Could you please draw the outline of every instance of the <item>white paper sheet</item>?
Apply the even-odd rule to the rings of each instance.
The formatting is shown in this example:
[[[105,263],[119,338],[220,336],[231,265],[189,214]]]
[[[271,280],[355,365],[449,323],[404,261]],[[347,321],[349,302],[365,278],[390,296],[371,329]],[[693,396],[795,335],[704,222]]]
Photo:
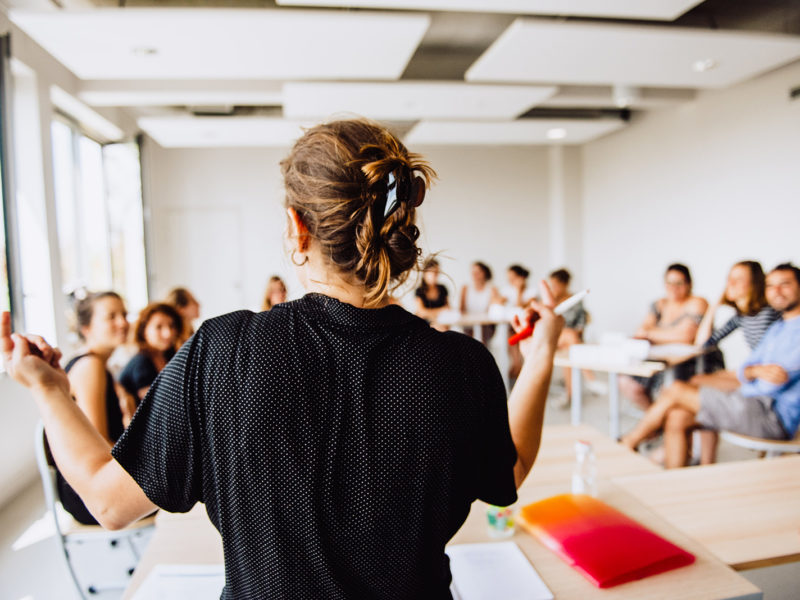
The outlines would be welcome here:
[[[445,550],[449,556],[453,582],[451,589],[456,600],[549,600],[553,600],[553,595],[539,576],[529,561],[513,541],[492,543],[464,544],[450,546]]]
[[[202,565],[180,564],[162,564],[156,566],[143,583],[135,595],[133,600],[219,600],[225,582],[224,571],[224,566],[220,564]]]

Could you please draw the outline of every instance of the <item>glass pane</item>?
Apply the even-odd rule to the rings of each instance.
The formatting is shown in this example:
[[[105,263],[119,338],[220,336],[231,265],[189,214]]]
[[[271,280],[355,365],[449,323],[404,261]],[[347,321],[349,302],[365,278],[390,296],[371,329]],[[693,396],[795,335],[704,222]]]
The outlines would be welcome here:
[[[73,133],[70,127],[61,121],[53,121],[51,129],[53,152],[54,181],[58,239],[61,258],[62,280],[65,293],[69,293],[87,284],[81,279],[80,266],[80,246],[77,234],[77,210],[75,198],[76,185],[75,178],[76,167],[73,152]]]
[[[104,189],[102,150],[100,144],[81,135],[78,146],[80,171],[79,229],[85,248],[83,259],[83,275],[91,292],[111,289],[112,283],[108,225]]]
[[[134,314],[147,304],[147,288],[139,154],[137,145],[133,143],[110,144],[103,147],[103,154],[106,178],[107,203],[111,252],[111,263],[114,289],[123,294],[127,301],[129,311]]]

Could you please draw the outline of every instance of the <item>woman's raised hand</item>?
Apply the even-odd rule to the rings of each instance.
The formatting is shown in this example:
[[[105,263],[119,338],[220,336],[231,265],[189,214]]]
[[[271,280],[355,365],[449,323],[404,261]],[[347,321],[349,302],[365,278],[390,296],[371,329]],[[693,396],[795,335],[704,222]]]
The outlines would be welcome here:
[[[564,325],[564,319],[553,312],[556,304],[551,291],[546,281],[540,280],[540,300],[531,300],[522,318],[515,315],[511,324],[514,330],[518,332],[525,328],[534,316],[538,315],[532,336],[520,341],[521,352],[526,357],[541,349],[550,352],[554,352],[557,346],[559,337]]]
[[[30,388],[57,388],[69,394],[69,382],[66,374],[59,364],[61,353],[57,348],[53,348],[40,336],[12,333],[10,312],[3,312],[0,321],[0,352],[2,352],[4,367],[11,377],[24,386]]]

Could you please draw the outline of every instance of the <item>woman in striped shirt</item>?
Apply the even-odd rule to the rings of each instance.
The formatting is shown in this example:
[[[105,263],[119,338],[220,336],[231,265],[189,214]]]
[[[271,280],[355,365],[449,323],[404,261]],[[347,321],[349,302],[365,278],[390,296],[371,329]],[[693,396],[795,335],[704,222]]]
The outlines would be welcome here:
[[[765,294],[765,275],[759,262],[747,260],[736,263],[730,270],[725,290],[719,301],[708,309],[698,330],[696,344],[709,348],[716,347],[720,341],[737,329],[741,328],[748,347],[752,350],[756,347],[767,330],[781,315],[767,304]],[[735,371],[725,369],[722,353],[717,351],[706,356],[706,374],[695,375],[689,383],[696,386],[708,386],[727,391],[737,390],[741,384]],[[701,465],[716,462],[716,453],[718,442],[718,433],[710,430],[700,430],[701,447],[700,454]],[[719,307],[724,305],[731,306],[737,313],[719,328],[712,331],[715,313]]]
[[[759,262],[747,260],[736,263],[730,270],[725,290],[719,301],[708,309],[698,330],[695,343],[708,348],[716,347],[720,341],[737,329],[741,328],[746,342],[751,350],[757,346],[766,331],[781,315],[767,304],[765,296],[765,275]],[[740,383],[734,371],[726,370],[721,353],[708,355],[711,363],[708,374],[694,376],[692,384],[711,386],[727,390],[737,389]],[[724,305],[731,306],[737,313],[719,328],[712,331],[713,322],[717,310]]]

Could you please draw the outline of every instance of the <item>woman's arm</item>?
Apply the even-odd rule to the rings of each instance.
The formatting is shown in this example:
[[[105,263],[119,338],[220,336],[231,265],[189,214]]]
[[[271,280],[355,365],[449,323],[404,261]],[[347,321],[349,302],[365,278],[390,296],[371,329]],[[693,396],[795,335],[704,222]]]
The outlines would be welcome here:
[[[514,467],[515,485],[519,488],[532,467],[538,452],[544,420],[544,414],[557,343],[564,323],[563,317],[557,316],[552,312],[554,305],[552,295],[545,281],[541,282],[543,303],[532,302],[533,311],[541,315],[535,326],[533,336],[521,342],[521,350],[525,358],[522,369],[509,397],[508,409],[511,434],[517,453],[517,460]],[[516,331],[521,330],[525,324],[516,316],[512,324]]]
[[[697,298],[687,304],[685,316],[675,325],[671,327],[657,327],[652,329],[647,332],[645,338],[651,342],[657,344],[670,343],[679,343],[692,344],[696,337],[699,323],[708,306],[707,302],[703,299]]]
[[[153,511],[156,507],[123,468],[111,457],[109,441],[104,438],[70,397],[69,379],[59,365],[60,353],[36,336],[24,337],[18,334],[11,334],[10,314],[6,312],[2,316],[0,331],[0,345],[6,370],[13,378],[31,391],[40,413],[47,434],[49,446],[61,473],[80,496],[99,523],[109,529],[120,529]]]
[[[708,308],[698,328],[694,343],[697,345],[703,345],[711,336],[715,314],[719,307],[719,303],[716,303]]]
[[[462,287],[460,297],[460,307],[459,309],[462,314],[466,314],[466,303],[467,289],[466,285]]]

